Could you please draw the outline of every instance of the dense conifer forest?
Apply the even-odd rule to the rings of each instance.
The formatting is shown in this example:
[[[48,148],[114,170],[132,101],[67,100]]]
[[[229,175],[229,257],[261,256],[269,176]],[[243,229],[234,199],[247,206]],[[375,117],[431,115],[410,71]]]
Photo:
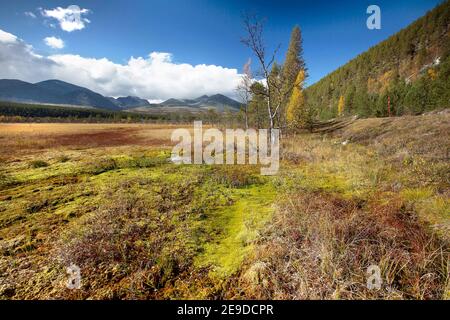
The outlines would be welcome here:
[[[364,117],[412,114],[419,114],[431,110],[449,107],[450,93],[450,31],[449,27],[450,19],[450,1],[446,1],[412,24],[389,38],[368,50],[306,89],[307,102],[310,107],[315,110],[321,119],[328,119],[339,115],[338,104],[343,101],[342,115],[358,115]]]

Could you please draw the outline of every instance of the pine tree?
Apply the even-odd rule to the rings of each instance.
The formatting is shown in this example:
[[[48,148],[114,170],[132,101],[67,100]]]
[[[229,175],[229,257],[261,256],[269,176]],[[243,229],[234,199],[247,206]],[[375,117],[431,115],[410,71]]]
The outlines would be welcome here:
[[[287,88],[293,88],[296,79],[300,70],[305,70],[305,78],[307,77],[306,70],[306,66],[303,58],[302,37],[300,28],[296,25],[292,31],[290,42],[283,67],[282,73],[284,82]]]

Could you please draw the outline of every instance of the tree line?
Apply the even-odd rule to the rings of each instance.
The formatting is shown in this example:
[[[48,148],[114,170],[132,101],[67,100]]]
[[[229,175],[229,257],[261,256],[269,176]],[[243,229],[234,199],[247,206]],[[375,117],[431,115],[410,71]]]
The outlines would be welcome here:
[[[241,120],[239,116],[229,110],[225,111],[223,115],[212,109],[203,112],[195,113],[187,111],[148,113],[143,113],[123,111],[113,111],[90,108],[65,107],[59,106],[27,103],[7,102],[0,102],[0,122],[57,122],[76,123],[80,122],[89,123],[138,123],[147,122],[151,123],[155,122],[160,123],[191,123],[195,120],[201,120],[208,124],[219,124],[222,122],[230,122],[237,123]]]

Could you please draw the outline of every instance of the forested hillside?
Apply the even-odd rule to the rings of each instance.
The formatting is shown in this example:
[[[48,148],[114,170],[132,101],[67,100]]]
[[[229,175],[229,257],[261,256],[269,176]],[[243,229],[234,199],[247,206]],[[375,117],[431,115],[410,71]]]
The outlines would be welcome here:
[[[53,122],[121,122],[125,121],[132,122],[136,122],[154,120],[166,120],[169,118],[164,115],[154,115],[104,110],[92,108],[84,108],[66,107],[50,105],[17,103],[11,102],[4,102],[0,101],[0,122],[30,122],[34,121]]]
[[[450,27],[450,1],[446,1],[406,28],[365,52],[311,86],[306,89],[307,102],[310,108],[315,109],[322,120],[346,114],[351,115],[356,114],[363,117],[411,114],[416,114],[435,109],[450,107]]]

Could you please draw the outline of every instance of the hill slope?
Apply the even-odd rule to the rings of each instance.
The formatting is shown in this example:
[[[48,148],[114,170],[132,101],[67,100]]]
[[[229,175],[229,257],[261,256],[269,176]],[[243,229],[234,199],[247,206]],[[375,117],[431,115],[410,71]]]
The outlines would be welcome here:
[[[39,101],[44,101],[48,103],[59,103],[60,101],[59,97],[45,88],[26,82],[18,80],[10,79],[0,79],[0,100],[9,101],[20,101],[24,102]]]
[[[449,56],[450,48],[450,1],[446,1],[404,29],[354,59],[306,89],[308,103],[317,110],[322,120],[336,116],[339,98],[343,96],[345,103],[345,114],[357,114],[361,116],[388,116],[388,96],[391,104],[391,114],[395,115],[420,113],[438,108],[445,108],[450,106],[450,60]]]
[[[46,103],[95,107],[103,109],[118,110],[119,106],[107,98],[99,94],[88,89],[58,80],[49,80],[32,84],[24,81],[4,79],[0,81],[0,100],[7,101],[23,102]]]

